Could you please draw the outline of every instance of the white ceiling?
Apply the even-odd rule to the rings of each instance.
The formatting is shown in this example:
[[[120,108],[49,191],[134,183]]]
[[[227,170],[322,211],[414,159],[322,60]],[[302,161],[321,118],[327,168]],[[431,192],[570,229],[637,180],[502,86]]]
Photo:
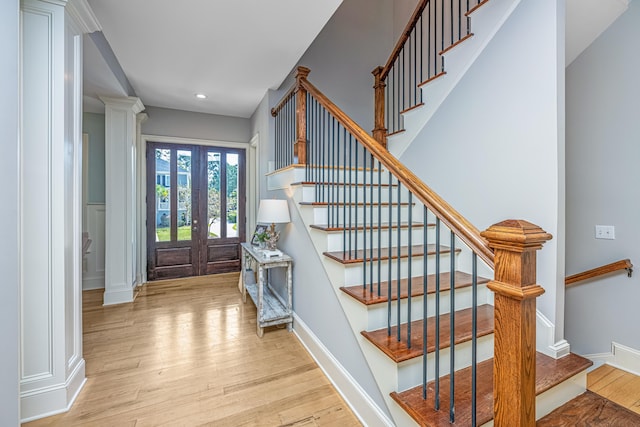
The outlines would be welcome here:
[[[252,114],[267,90],[278,87],[338,7],[343,0],[181,0],[87,0],[106,38],[133,88],[145,105],[247,118]],[[626,10],[630,0],[566,0],[566,62],[567,66]],[[85,37],[85,110],[99,112],[102,107],[98,95],[125,96],[126,93],[89,37]],[[194,96],[202,92],[209,97],[201,101]]]
[[[267,90],[279,86],[343,0],[88,0],[105,36],[136,93],[145,105],[241,117],[250,117]],[[100,63],[97,68],[86,63],[85,73],[89,79],[91,70],[99,72],[109,70]],[[195,93],[205,93],[208,99],[200,100],[195,97]],[[92,90],[85,90],[89,96]]]

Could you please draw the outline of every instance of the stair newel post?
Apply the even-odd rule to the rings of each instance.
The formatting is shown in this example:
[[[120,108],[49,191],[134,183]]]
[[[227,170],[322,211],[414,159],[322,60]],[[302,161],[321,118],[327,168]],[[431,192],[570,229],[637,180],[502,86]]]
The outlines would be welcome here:
[[[507,220],[492,226],[480,234],[487,240],[495,255],[494,264],[495,278],[487,285],[495,294],[494,395],[494,422],[497,427],[514,427],[535,426],[535,370],[536,348],[536,298],[544,293],[544,289],[536,283],[536,251],[542,248],[542,244],[553,237],[537,226],[522,220]]]
[[[294,156],[297,156],[297,163],[302,165],[307,163],[307,134],[306,113],[307,91],[301,82],[306,79],[311,70],[306,67],[300,66],[297,68],[296,81],[297,90],[296,93],[296,140],[294,147]]]
[[[386,148],[387,144],[387,130],[385,126],[385,92],[386,84],[382,78],[382,74],[383,68],[380,66],[373,70],[372,74],[374,75],[374,123],[373,138]]]

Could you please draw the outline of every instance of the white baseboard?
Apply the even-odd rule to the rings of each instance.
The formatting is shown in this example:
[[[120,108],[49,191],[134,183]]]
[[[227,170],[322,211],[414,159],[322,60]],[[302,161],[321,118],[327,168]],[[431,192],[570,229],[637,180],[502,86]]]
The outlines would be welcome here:
[[[85,362],[82,358],[74,369],[65,383],[33,390],[25,393],[21,393],[20,399],[21,419],[22,423],[66,412],[71,408],[86,381],[85,372]]]
[[[103,274],[102,276],[88,277],[83,277],[83,283],[82,288],[83,290],[87,290],[104,289],[105,287],[105,279]]]
[[[395,424],[375,402],[370,397],[318,339],[303,321],[294,313],[294,333],[344,399],[361,422],[366,426],[394,426]]]
[[[536,350],[552,358],[557,359],[565,356],[570,353],[570,346],[568,342],[563,339],[557,342],[555,340],[555,325],[539,311],[536,312]]]
[[[615,342],[612,342],[610,353],[601,353],[582,355],[586,358],[594,362],[594,369],[604,364],[607,364],[630,373],[640,376],[640,351]]]
[[[135,283],[132,287],[122,286],[118,286],[114,289],[106,289],[104,293],[103,300],[103,305],[112,305],[133,302],[135,293],[136,286]]]

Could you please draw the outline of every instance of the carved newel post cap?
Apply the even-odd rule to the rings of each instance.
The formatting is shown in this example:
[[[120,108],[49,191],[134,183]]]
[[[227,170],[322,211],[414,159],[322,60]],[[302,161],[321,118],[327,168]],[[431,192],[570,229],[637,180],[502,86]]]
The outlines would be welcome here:
[[[296,79],[305,78],[308,76],[311,70],[309,68],[302,66],[298,66],[297,69]]]
[[[541,248],[543,243],[553,238],[552,235],[548,233],[538,226],[527,221],[521,220],[509,219],[493,225],[481,233],[481,236],[485,238],[492,249],[505,249],[521,251],[528,250],[536,250]]]

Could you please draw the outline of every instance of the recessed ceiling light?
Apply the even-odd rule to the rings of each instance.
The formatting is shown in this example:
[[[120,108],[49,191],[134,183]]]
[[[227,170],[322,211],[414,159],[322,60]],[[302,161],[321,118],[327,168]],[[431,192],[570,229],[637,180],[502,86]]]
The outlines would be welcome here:
[[[196,93],[195,96],[199,99],[205,99],[208,97],[205,94],[201,93]]]

